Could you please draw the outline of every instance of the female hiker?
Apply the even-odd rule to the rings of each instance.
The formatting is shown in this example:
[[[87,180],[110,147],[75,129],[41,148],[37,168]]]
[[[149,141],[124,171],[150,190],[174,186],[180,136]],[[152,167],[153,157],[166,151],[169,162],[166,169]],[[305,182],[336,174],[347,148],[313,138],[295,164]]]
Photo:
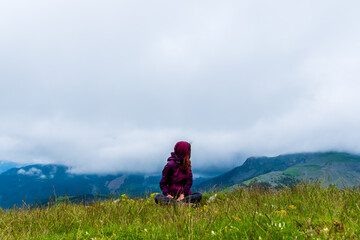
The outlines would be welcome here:
[[[179,202],[196,203],[200,201],[202,197],[202,193],[192,193],[190,189],[192,185],[193,181],[190,158],[191,156],[191,145],[187,142],[182,141],[175,144],[174,151],[168,159],[166,164],[162,172],[162,178],[160,182],[160,187],[163,195],[159,194],[155,196],[155,203],[172,203]]]

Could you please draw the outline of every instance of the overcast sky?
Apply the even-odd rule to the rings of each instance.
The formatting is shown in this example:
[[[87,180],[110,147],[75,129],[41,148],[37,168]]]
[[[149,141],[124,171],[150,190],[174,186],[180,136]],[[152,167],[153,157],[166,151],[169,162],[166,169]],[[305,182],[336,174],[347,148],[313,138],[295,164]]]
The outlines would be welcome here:
[[[93,0],[74,1],[54,0],[12,0],[0,2],[0,160],[24,163],[57,163],[72,166],[75,172],[152,172],[161,170],[175,143],[180,140],[192,141],[192,163],[195,169],[204,169],[210,166],[229,168],[240,164],[249,156],[272,156],[286,153],[334,150],[360,153],[360,2],[323,0],[315,1],[175,1]]]

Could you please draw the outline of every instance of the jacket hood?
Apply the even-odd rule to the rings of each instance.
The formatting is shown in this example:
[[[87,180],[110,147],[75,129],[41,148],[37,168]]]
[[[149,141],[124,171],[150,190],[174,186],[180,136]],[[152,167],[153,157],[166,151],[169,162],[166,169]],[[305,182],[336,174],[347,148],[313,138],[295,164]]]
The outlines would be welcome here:
[[[181,163],[183,159],[191,150],[191,145],[187,142],[182,141],[177,143],[176,144],[174,148],[174,152],[171,152],[171,156],[168,159],[168,161],[170,161],[172,160],[179,164],[181,164]]]

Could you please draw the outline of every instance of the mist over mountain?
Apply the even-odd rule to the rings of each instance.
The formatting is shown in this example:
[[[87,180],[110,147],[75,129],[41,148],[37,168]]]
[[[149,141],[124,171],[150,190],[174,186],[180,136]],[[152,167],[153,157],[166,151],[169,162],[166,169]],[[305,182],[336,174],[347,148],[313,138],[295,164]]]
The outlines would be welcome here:
[[[18,167],[22,165],[18,163],[4,161],[0,161],[0,174],[12,168]]]

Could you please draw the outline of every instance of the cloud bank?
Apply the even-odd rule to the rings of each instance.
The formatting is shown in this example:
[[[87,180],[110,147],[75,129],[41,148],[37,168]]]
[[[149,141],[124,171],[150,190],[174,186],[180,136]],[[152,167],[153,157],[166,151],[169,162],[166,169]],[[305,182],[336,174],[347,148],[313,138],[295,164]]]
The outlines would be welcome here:
[[[57,163],[72,166],[75,172],[94,172],[101,173],[122,171],[139,172],[160,171],[177,140],[187,140],[193,143],[193,166],[200,171],[209,167],[228,168],[238,165],[248,156],[273,155],[292,152],[338,150],[360,153],[360,67],[360,17],[356,11],[360,6],[357,1],[304,1],[300,2],[284,1],[224,1],[171,2],[165,1],[146,2],[140,1],[30,1],[0,2],[0,159],[23,163]]]

